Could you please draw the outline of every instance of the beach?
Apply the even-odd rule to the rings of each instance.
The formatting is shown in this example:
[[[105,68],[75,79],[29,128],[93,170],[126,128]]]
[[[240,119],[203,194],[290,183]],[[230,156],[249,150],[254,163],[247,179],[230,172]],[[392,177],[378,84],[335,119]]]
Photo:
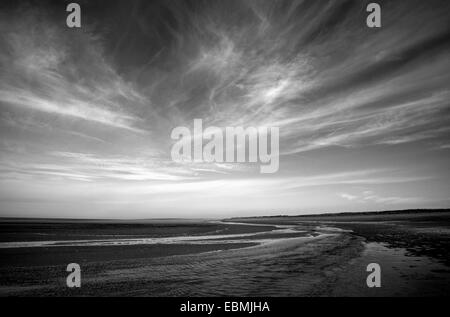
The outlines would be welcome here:
[[[449,251],[448,212],[432,213],[370,216],[336,217],[278,217],[191,221],[94,222],[72,221],[33,221],[24,223],[17,220],[2,221],[0,238],[0,296],[7,296],[394,296],[436,296],[448,294],[450,287]],[[66,287],[66,265],[77,262],[81,268],[81,288]],[[367,273],[366,268],[369,263],[378,263],[381,267],[381,288],[369,288],[366,283]]]

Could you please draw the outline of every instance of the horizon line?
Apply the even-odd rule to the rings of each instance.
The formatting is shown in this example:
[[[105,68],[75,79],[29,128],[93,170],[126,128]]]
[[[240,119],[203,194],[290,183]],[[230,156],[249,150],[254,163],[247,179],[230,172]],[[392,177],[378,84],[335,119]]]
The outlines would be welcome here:
[[[358,215],[364,215],[388,213],[407,213],[430,212],[450,212],[450,208],[427,208],[413,209],[409,208],[408,209],[368,211],[342,212],[336,212],[312,213],[291,215],[285,214],[269,215],[247,216],[220,218],[201,217],[197,218],[193,217],[189,218],[176,217],[156,218],[77,218],[69,217],[71,218],[51,217],[18,217],[0,216],[0,221],[5,220],[51,220],[55,221],[59,220],[68,221],[149,221],[151,220],[156,221],[171,220],[169,221],[182,220],[199,220],[208,221],[234,219],[257,218],[286,217],[296,217],[319,216],[335,216]]]

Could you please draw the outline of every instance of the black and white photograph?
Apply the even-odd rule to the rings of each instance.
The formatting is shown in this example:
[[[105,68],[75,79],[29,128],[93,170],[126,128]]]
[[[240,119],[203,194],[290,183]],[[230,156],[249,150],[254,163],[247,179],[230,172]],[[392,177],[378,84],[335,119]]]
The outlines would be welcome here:
[[[162,297],[188,299],[172,305],[175,312],[199,312],[206,316],[226,312],[256,313],[274,311],[270,299],[310,297],[441,297],[450,295],[450,2],[446,0],[105,0],[0,0],[0,297]],[[239,300],[208,303],[201,298],[232,298]]]

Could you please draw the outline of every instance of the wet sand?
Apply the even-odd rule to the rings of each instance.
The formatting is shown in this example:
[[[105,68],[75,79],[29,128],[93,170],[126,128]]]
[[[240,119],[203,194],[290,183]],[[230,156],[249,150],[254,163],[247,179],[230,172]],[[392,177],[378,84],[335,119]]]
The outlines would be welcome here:
[[[20,284],[13,281],[0,288],[0,295],[43,296],[64,295],[129,296],[133,295],[146,296],[224,296],[228,295],[243,296],[299,296],[307,294],[320,293],[326,279],[325,268],[340,263],[344,263],[356,255],[359,250],[357,246],[344,249],[340,246],[355,243],[348,237],[333,235],[323,235],[314,237],[303,237],[286,239],[243,248],[192,254],[114,261],[89,262],[83,265],[82,287],[78,289],[68,289],[65,285],[66,273],[63,266],[27,267],[15,268],[15,275],[24,278]],[[14,274],[9,269],[8,274]]]
[[[67,233],[58,236],[64,245],[25,247],[11,247],[11,234],[0,243],[0,296],[248,296],[444,296],[450,293],[450,269],[448,265],[449,213],[419,215],[396,215],[393,221],[391,215],[356,219],[310,219],[293,217],[238,219],[232,219],[226,222],[179,223],[178,231],[172,227],[172,236],[162,235],[164,223],[137,226],[137,235],[132,229],[133,225],[114,224],[122,234],[104,239],[110,227],[77,225],[69,224],[77,239],[67,239]],[[66,288],[66,265],[72,261],[82,266],[82,287],[78,289]],[[366,268],[369,263],[379,263],[382,269],[382,288],[368,288],[366,284]],[[31,232],[24,230],[25,241],[40,243],[47,240],[35,238],[43,227],[55,238],[50,224],[33,224]],[[84,245],[78,245],[79,238],[84,236]],[[245,226],[237,221],[248,222]]]
[[[264,217],[231,219],[230,221],[250,222],[256,224],[268,223],[281,225],[296,224],[314,231],[333,232],[358,238],[363,247],[361,252],[342,267],[335,271],[333,282],[322,295],[327,296],[448,296],[450,292],[450,210],[438,210],[436,211],[418,211],[356,214],[285,217]],[[369,263],[378,263],[381,267],[381,276],[382,284],[381,288],[369,288],[366,284],[367,275],[366,268]]]
[[[435,259],[425,256],[416,256],[410,255],[406,249],[400,248],[388,248],[385,243],[366,243],[364,251],[361,256],[356,258],[351,261],[343,274],[338,278],[331,294],[333,296],[398,296],[403,297],[412,296],[416,297],[421,296],[448,296],[450,288],[450,268],[444,265]],[[381,268],[381,288],[369,288],[360,281],[365,279],[368,273],[361,269],[366,267],[368,263],[378,263]]]

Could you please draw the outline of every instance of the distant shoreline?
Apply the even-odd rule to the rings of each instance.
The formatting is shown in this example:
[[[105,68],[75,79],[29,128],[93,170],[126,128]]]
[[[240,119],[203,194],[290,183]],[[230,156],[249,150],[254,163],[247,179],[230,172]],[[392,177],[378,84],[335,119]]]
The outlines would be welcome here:
[[[70,218],[28,217],[0,217],[0,222],[64,222],[62,223],[72,222],[109,223],[143,223],[147,222],[152,223],[166,223],[170,222],[177,223],[204,222],[222,220],[227,221],[239,219],[256,219],[279,218],[300,217],[298,218],[314,217],[318,217],[322,218],[327,217],[356,216],[366,216],[406,214],[435,213],[445,213],[450,212],[450,208],[441,208],[437,209],[416,209],[394,210],[375,211],[353,212],[338,212],[320,213],[316,214],[312,213],[305,214],[289,215],[284,214],[274,215],[249,216],[241,217],[217,218],[180,218],[176,217],[172,218],[154,218],[132,219],[119,219],[109,218],[101,219],[95,218],[91,219],[85,218]]]
[[[224,219],[228,221],[232,219],[245,219],[278,218],[287,218],[294,217],[298,218],[315,217],[329,217],[352,216],[379,216],[386,215],[409,214],[434,213],[445,213],[450,212],[450,208],[443,208],[441,209],[416,209],[394,210],[376,211],[354,212],[321,213],[317,214],[310,213],[310,214],[287,215],[285,214],[265,216],[259,216],[237,217],[233,217]]]

